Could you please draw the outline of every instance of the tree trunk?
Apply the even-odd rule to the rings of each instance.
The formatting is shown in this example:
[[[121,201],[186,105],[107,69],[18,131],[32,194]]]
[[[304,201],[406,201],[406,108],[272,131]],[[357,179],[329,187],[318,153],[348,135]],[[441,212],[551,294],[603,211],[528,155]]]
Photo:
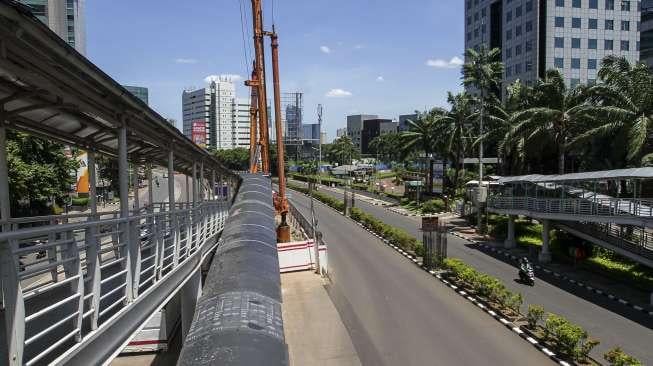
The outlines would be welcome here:
[[[565,172],[565,154],[564,150],[561,149],[560,153],[559,151],[558,164],[558,170],[559,174],[564,174]]]

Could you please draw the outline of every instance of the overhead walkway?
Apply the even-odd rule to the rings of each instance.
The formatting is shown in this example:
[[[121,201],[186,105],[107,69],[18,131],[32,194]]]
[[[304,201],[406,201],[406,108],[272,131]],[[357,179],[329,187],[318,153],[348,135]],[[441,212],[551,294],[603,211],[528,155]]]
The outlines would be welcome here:
[[[521,215],[541,220],[546,229],[550,227],[550,221],[555,221],[559,228],[592,241],[596,244],[609,248],[642,263],[653,266],[653,198],[642,198],[642,192],[647,192],[653,177],[653,168],[648,167],[556,175],[531,175],[508,177],[501,177],[491,191],[487,201],[487,211],[510,215],[507,246],[514,246],[514,216]],[[540,257],[543,262],[550,259],[547,232],[543,238],[544,244]]]
[[[181,297],[182,333],[189,331],[196,303],[201,293],[200,267],[209,263],[218,244],[233,245],[219,240],[233,203],[254,197],[271,207],[270,181],[266,177],[235,174],[224,167],[215,157],[196,145],[162,117],[68,45],[17,1],[0,0],[0,273],[2,292],[0,298],[0,365],[38,365],[43,364],[98,365],[108,363],[124,346],[149,317],[175,295]],[[83,214],[30,217],[12,217],[7,150],[8,134],[22,132],[86,151],[88,155],[89,209]],[[98,212],[96,160],[98,156],[117,160],[120,207],[114,212]],[[154,203],[152,170],[157,167],[167,168],[167,202]],[[273,219],[263,225],[239,226],[238,220],[233,220],[228,241],[237,242],[240,232],[265,232],[264,240],[269,239],[268,231],[274,232]],[[138,184],[130,186],[130,171],[135,176],[144,171],[149,189],[147,205],[139,205]],[[175,202],[175,175],[185,175],[192,194],[187,202]],[[233,262],[226,276],[250,276],[251,267],[241,262]],[[278,268],[276,250],[262,261],[268,269]],[[231,212],[249,223],[257,213]],[[256,331],[238,338],[243,342],[250,342]],[[277,335],[283,341],[283,327],[277,329]],[[238,191],[241,186],[247,186],[246,192]],[[251,283],[260,280],[252,276]]]

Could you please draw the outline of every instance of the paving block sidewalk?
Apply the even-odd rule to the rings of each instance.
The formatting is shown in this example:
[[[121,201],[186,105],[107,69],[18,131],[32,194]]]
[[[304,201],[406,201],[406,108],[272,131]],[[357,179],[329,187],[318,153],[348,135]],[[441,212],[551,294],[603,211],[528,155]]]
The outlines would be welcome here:
[[[290,366],[310,365],[319,366],[360,366],[361,364],[349,335],[342,321],[325,288],[322,278],[310,271],[285,273],[281,275],[283,306],[283,317],[285,338],[288,348]]]

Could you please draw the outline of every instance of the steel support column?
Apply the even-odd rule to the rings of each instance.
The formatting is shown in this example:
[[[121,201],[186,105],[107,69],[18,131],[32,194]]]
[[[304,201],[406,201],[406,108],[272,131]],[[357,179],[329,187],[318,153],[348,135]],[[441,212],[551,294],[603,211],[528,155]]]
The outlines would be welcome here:
[[[130,208],[128,200],[129,182],[129,169],[128,158],[127,135],[127,128],[125,122],[118,130],[118,161],[119,171],[120,217],[126,221],[120,223],[119,243],[124,244],[120,249],[121,253],[126,259],[125,263],[127,271],[125,276],[127,285],[125,291],[126,301],[131,302],[134,298],[134,280],[139,276],[136,276],[136,267],[137,261],[138,243],[133,242],[131,226],[128,220],[130,215]]]
[[[132,180],[134,199],[134,211],[136,215],[139,215],[140,206],[139,191],[139,168],[138,164],[134,163],[133,165],[132,163]]]
[[[90,320],[91,329],[95,330],[98,326],[98,322],[101,290],[100,255],[100,243],[97,236],[97,226],[89,226],[85,232],[85,239],[87,246],[86,252],[87,274],[91,288],[89,289],[93,295],[91,299],[91,307],[93,310]],[[97,207],[97,194],[96,190],[97,182],[97,178],[95,162],[95,151],[87,151],[87,158],[89,177],[89,204],[91,212],[91,220],[98,220]]]
[[[549,248],[550,240],[550,220],[546,219],[542,221],[543,228],[542,231],[542,248],[538,258],[541,263],[547,263],[551,261],[551,253]]]
[[[152,214],[153,212],[154,214],[154,194],[153,189],[154,191],[153,176],[153,168],[152,164],[149,164],[147,168],[147,173],[148,195],[148,213]]]
[[[198,195],[197,174],[197,163],[193,161],[192,174],[192,207],[196,207],[198,200]]]
[[[170,233],[174,249],[173,260],[175,267],[179,261],[179,239],[180,239],[178,231],[179,224],[175,213],[176,209],[174,183],[175,183],[174,174],[174,153],[172,149],[168,152],[168,197],[170,217],[170,222],[169,224],[171,228]]]
[[[513,248],[516,246],[515,235],[515,215],[508,215],[508,224],[507,237],[504,243],[504,247],[507,248]]]
[[[202,160],[200,163],[200,169],[198,182],[199,196],[199,202],[203,202],[205,198],[204,171],[204,163]]]
[[[5,221],[9,219],[11,215],[10,210],[10,201],[8,179],[7,149],[6,138],[6,127],[0,116],[0,221]],[[4,227],[2,231],[5,231]]]

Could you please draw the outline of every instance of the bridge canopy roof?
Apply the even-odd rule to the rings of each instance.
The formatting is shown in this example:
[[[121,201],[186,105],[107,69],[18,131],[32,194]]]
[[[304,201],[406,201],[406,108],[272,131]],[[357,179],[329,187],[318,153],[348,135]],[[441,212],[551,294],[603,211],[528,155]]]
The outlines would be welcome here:
[[[653,179],[653,167],[644,167],[640,168],[636,168],[596,171],[555,175],[540,175],[536,174],[528,175],[502,177],[497,181],[502,184],[517,183],[550,183],[561,182],[584,181],[614,180],[627,179]]]

